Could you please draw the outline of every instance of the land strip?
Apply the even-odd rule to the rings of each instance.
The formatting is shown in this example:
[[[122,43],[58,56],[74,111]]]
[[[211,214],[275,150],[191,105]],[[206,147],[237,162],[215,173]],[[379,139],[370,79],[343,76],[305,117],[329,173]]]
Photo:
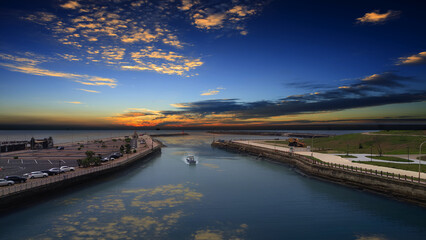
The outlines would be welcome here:
[[[426,207],[426,179],[417,179],[412,176],[391,173],[387,171],[373,170],[376,166],[362,165],[352,166],[348,165],[351,161],[342,159],[337,156],[326,154],[330,157],[326,163],[316,157],[323,157],[319,155],[310,156],[310,154],[303,154],[286,151],[275,146],[260,143],[243,141],[227,141],[219,140],[212,143],[212,146],[227,150],[250,154],[262,159],[269,159],[273,161],[292,165],[311,176],[329,180],[334,182],[391,196],[401,200],[412,202],[421,206]],[[423,172],[422,177],[425,177]]]
[[[162,143],[152,139],[150,136],[146,135],[142,137],[146,144],[139,144],[135,152],[133,152],[113,161],[110,161],[99,166],[93,166],[85,168],[76,168],[75,171],[65,173],[55,176],[51,176],[46,178],[32,179],[28,179],[26,183],[17,184],[10,186],[0,188],[0,211],[2,211],[23,202],[28,201],[29,198],[37,196],[45,192],[53,192],[57,189],[63,189],[64,187],[76,184],[113,172],[118,171],[152,154],[161,150]]]

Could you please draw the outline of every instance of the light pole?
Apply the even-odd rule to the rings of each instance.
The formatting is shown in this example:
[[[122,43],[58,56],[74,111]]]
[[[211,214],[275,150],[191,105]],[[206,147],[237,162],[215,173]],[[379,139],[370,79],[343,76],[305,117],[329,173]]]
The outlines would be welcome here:
[[[407,157],[408,163],[410,161],[409,158],[409,147],[407,147]]]
[[[425,141],[421,143],[419,149],[419,156],[420,154],[419,159],[419,169],[418,167],[419,171],[419,181],[420,183],[420,178],[421,164],[421,152],[422,146],[425,142],[426,144],[426,141]]]
[[[313,149],[314,147],[313,142],[314,144],[313,140],[315,136],[314,134],[311,139],[311,157],[313,157]]]

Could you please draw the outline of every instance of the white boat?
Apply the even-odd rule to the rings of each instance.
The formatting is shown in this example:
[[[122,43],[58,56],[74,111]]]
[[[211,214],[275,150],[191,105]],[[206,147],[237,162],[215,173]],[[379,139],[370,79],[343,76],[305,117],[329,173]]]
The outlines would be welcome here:
[[[186,162],[190,165],[196,165],[197,162],[196,161],[194,156],[191,155],[186,157]]]

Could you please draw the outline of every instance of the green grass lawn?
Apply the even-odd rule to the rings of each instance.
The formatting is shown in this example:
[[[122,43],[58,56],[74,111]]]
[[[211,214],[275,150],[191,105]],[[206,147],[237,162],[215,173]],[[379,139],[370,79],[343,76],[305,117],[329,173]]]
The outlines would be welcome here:
[[[378,149],[382,148],[382,154],[407,154],[408,149],[409,149],[410,154],[418,154],[420,143],[426,140],[426,136],[397,136],[391,135],[387,136],[385,135],[367,135],[358,133],[356,134],[348,134],[328,137],[326,138],[314,138],[314,151],[318,151],[330,153],[364,153],[368,154],[372,153],[377,155],[379,153]],[[311,139],[305,139],[305,143],[311,146]]]
[[[399,162],[414,162],[411,160],[405,159],[397,157],[389,156],[372,156],[371,158],[374,159],[390,161]],[[367,156],[369,159],[370,157],[371,156]]]
[[[411,171],[418,172],[418,164],[410,164],[392,163],[381,162],[367,161],[355,161],[353,162],[367,164],[371,165],[387,167],[398,169],[406,170]],[[422,172],[426,173],[426,165],[422,163],[421,168],[421,172]]]
[[[419,144],[424,141],[426,141],[426,135],[418,136],[388,135],[390,136],[382,135],[369,135],[358,133],[355,134],[349,134],[333,136],[322,138],[314,138],[313,141],[314,151],[329,153],[345,153],[361,154],[359,153],[370,154],[372,150],[372,154],[379,155],[378,149],[382,148],[382,154],[407,154],[408,149],[410,154],[419,154]],[[278,145],[288,146],[288,141],[284,140],[272,140],[264,142]],[[312,145],[312,139],[308,138],[299,140],[308,145]],[[388,131],[394,135],[396,131]],[[410,132],[403,131],[403,133],[409,134]]]
[[[344,154],[346,155],[336,155],[344,158],[357,158],[357,157],[352,155],[348,155]]]

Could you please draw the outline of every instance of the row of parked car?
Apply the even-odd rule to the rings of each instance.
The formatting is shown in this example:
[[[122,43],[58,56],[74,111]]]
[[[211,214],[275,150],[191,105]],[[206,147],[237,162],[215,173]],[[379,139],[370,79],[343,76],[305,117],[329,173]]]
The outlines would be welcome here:
[[[119,152],[115,152],[106,157],[102,158],[101,157],[101,162],[104,162],[111,161],[123,156],[123,154]]]
[[[74,171],[75,169],[74,167],[62,166],[59,168],[52,168],[48,170],[35,171],[28,173],[23,174],[23,177],[17,176],[7,176],[3,179],[0,179],[0,186],[8,186],[12,185],[16,183],[23,183],[27,181],[27,179],[42,178],[43,178],[54,175],[71,171]]]

